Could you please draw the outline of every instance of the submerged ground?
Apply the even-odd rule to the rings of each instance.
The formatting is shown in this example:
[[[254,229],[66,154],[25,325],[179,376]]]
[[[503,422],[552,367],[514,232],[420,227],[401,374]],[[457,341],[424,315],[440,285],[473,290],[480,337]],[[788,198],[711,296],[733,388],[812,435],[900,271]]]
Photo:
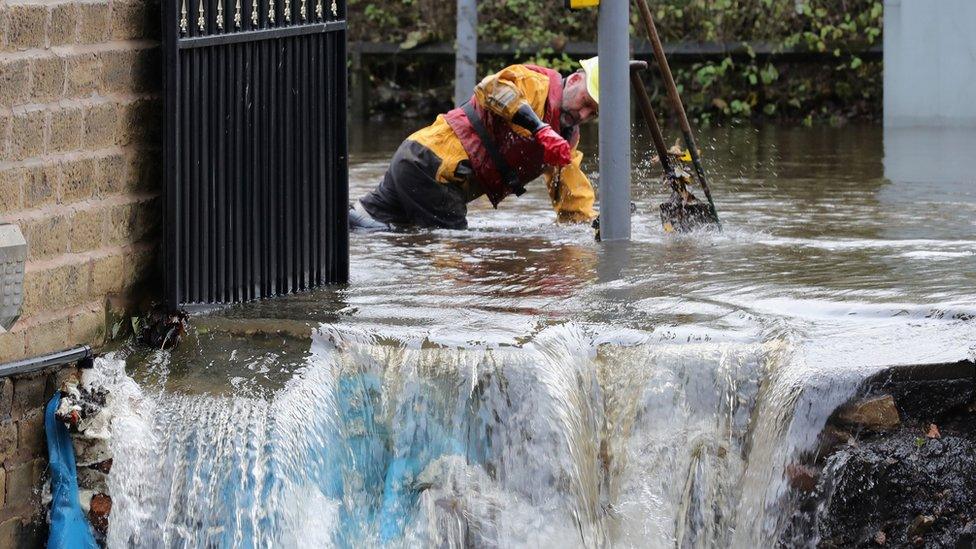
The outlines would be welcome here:
[[[309,545],[598,546],[768,546],[782,528],[788,509],[783,471],[797,453],[811,445],[832,410],[851,395],[859,381],[886,365],[958,360],[976,354],[976,190],[934,154],[883,135],[878,127],[835,129],[742,129],[711,131],[701,138],[725,232],[668,237],[661,231],[656,205],[665,197],[646,153],[635,153],[633,242],[596,244],[588,227],[555,225],[541,182],[495,211],[485,202],[471,207],[470,230],[352,235],[350,285],[223,310],[194,321],[200,332],[173,353],[124,349],[99,366],[127,399],[118,419],[130,435],[116,438],[111,487],[115,502],[109,536],[111,546]],[[389,155],[411,128],[374,124],[351,135],[351,197],[361,196],[383,175]],[[594,131],[583,140],[585,153],[596,147]]]

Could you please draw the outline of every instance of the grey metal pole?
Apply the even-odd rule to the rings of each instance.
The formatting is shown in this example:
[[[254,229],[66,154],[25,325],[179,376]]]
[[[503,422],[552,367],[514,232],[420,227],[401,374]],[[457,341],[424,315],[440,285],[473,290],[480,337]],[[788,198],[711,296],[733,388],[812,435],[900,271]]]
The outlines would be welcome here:
[[[455,86],[454,97],[455,105],[460,105],[470,98],[477,80],[477,13],[476,0],[457,0],[457,24]]]
[[[599,133],[600,175],[599,193],[600,199],[600,236],[602,241],[629,240],[631,236],[630,201],[631,185],[631,115],[629,75],[629,0],[604,0],[599,6],[598,41],[600,96]]]

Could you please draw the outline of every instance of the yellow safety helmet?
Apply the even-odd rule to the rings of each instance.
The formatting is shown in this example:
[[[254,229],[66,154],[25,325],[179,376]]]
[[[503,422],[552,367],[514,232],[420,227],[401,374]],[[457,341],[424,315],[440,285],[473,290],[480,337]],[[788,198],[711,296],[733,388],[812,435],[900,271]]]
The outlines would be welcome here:
[[[599,103],[599,64],[598,57],[592,57],[592,58],[581,60],[580,63],[584,71],[586,78],[586,87],[589,94],[598,105]]]

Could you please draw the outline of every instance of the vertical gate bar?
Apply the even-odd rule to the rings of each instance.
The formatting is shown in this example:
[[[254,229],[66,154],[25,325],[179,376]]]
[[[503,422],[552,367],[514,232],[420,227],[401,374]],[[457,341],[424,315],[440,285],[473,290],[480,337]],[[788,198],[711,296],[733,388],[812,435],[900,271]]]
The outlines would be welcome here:
[[[169,309],[175,309],[179,306],[182,287],[181,275],[183,271],[183,263],[180,256],[181,249],[179,245],[182,235],[180,220],[181,208],[179,207],[182,194],[179,187],[181,162],[179,161],[182,150],[179,141],[179,125],[182,121],[182,110],[179,104],[180,90],[183,85],[178,47],[179,31],[177,0],[164,0],[162,4],[164,88],[163,92],[164,110],[164,187],[166,208],[164,229],[165,297]]]
[[[231,165],[234,175],[235,187],[234,222],[233,226],[234,234],[234,262],[235,284],[238,299],[242,301],[246,299],[245,284],[243,273],[243,262],[244,246],[242,236],[244,195],[242,187],[243,173],[241,166],[241,153],[243,146],[243,134],[240,114],[242,109],[244,84],[243,79],[243,64],[240,44],[232,44],[231,49],[234,66],[234,100],[232,113],[234,137],[234,148]]]
[[[303,242],[302,255],[302,289],[306,290],[312,286],[310,275],[312,270],[310,262],[311,258],[310,229],[312,212],[310,190],[311,180],[309,166],[310,157],[309,144],[311,140],[310,136],[309,115],[310,107],[309,74],[312,69],[309,54],[309,35],[300,37],[302,57],[301,107],[303,113],[301,138],[302,142],[300,150],[302,171],[303,218],[302,223]]]
[[[212,192],[212,183],[209,156],[209,108],[207,97],[210,87],[209,68],[208,61],[210,56],[209,48],[200,48],[200,56],[201,80],[199,81],[198,96],[201,108],[201,114],[199,118],[200,135],[199,146],[201,168],[200,172],[201,176],[200,180],[201,200],[200,205],[201,233],[200,243],[201,249],[201,291],[200,302],[212,302],[212,294],[211,264],[210,259],[212,255],[212,218],[210,211]]]
[[[294,114],[291,90],[293,86],[293,53],[290,39],[281,39],[285,46],[283,50],[285,71],[284,107],[285,148],[283,157],[284,171],[284,184],[285,214],[284,212],[286,247],[285,272],[285,280],[284,293],[294,290],[293,279],[289,274],[294,272],[294,194],[292,190],[294,174],[292,153],[294,146],[293,126]]]
[[[321,85],[322,81],[321,52],[320,45],[325,33],[312,35],[312,74],[313,78],[312,89],[312,131],[310,137],[312,141],[310,152],[313,167],[312,171],[313,207],[313,263],[314,271],[313,280],[316,285],[322,285],[322,236],[321,229],[323,221],[328,214],[322,207],[322,173],[319,153],[322,121],[320,108],[321,98],[324,94]]]
[[[222,156],[223,132],[222,116],[220,110],[220,99],[223,82],[222,73],[220,69],[220,58],[221,46],[210,48],[210,55],[211,73],[215,82],[210,86],[209,95],[211,107],[211,152],[214,177],[214,206],[210,214],[214,221],[215,230],[214,235],[214,301],[221,302],[225,301],[223,277],[224,276],[223,261],[225,251],[223,237],[225,233],[221,219],[224,212],[225,200],[223,184]]]
[[[178,134],[174,138],[180,150],[179,180],[173,182],[174,186],[179,192],[179,209],[174,223],[178,226],[179,237],[176,241],[177,249],[175,253],[183,267],[179,273],[180,287],[177,297],[176,307],[186,301],[189,291],[191,262],[187,256],[187,252],[191,249],[189,245],[190,228],[189,215],[189,202],[191,174],[190,147],[187,139],[190,129],[190,119],[192,105],[187,99],[189,95],[191,76],[190,72],[191,64],[187,58],[186,52],[178,52],[180,71],[182,78],[179,97],[175,101],[180,110],[181,120]]]
[[[338,83],[336,96],[338,103],[335,108],[339,129],[337,138],[339,142],[339,165],[337,173],[336,190],[338,194],[338,203],[335,213],[338,234],[339,236],[335,248],[340,260],[339,268],[333,281],[348,280],[349,272],[349,252],[348,209],[342,206],[348,202],[348,132],[346,112],[347,112],[348,83],[347,52],[347,30],[343,29],[337,37],[336,42],[336,65]],[[345,0],[342,1],[343,18],[345,18]]]
[[[330,281],[334,278],[336,264],[334,243],[336,239],[336,232],[332,216],[336,207],[335,202],[336,198],[335,187],[336,181],[335,172],[336,166],[335,155],[333,154],[335,142],[335,118],[337,114],[335,106],[334,82],[336,77],[334,63],[334,35],[329,35],[325,40],[324,48],[325,52],[325,70],[328,77],[324,91],[328,120],[326,125],[327,131],[327,139],[323,152],[328,172],[327,183],[327,207],[331,217],[327,222],[328,247],[327,254],[327,276]]]
[[[258,115],[259,128],[258,155],[261,205],[262,203],[262,222],[261,229],[264,245],[261,251],[261,297],[271,296],[270,280],[271,276],[269,257],[270,240],[270,227],[269,188],[267,146],[268,133],[267,120],[269,89],[268,83],[273,73],[273,68],[269,64],[267,40],[263,40],[257,45],[260,57],[260,64],[263,68],[261,80],[259,84],[259,92],[261,97]]]
[[[219,212],[218,225],[220,229],[220,239],[219,244],[221,252],[219,259],[219,264],[221,292],[219,299],[224,302],[232,301],[232,285],[230,281],[228,264],[231,253],[229,242],[232,235],[229,222],[230,216],[230,187],[233,181],[228,177],[227,166],[227,144],[229,133],[226,114],[227,90],[227,84],[228,76],[226,60],[227,46],[215,47],[216,62],[218,69],[218,82],[217,99],[215,107],[217,114],[217,132],[219,136],[218,157],[218,179],[221,191],[219,201]],[[225,14],[228,9],[225,5]]]
[[[271,296],[280,293],[280,284],[279,265],[281,234],[278,214],[281,210],[280,201],[280,168],[278,151],[280,122],[278,109],[280,89],[279,84],[281,68],[279,63],[278,44],[277,40],[269,40],[268,44],[272,66],[274,70],[269,79],[269,128],[270,140],[268,148],[270,158],[269,167],[270,172],[269,183],[270,207],[269,214],[272,237],[269,253],[271,268]]]
[[[193,174],[189,182],[193,190],[190,205],[193,214],[192,231],[193,236],[190,245],[193,250],[193,291],[190,297],[190,302],[200,303],[201,271],[200,264],[203,245],[199,240],[202,233],[201,225],[206,218],[200,214],[200,206],[202,201],[200,197],[200,184],[202,177],[200,170],[200,118],[201,106],[199,100],[200,81],[202,77],[200,69],[200,49],[191,50],[189,57],[193,67],[193,78],[190,84],[190,94],[188,100],[192,106],[189,141],[191,162],[193,163]]]
[[[264,243],[261,232],[264,216],[264,204],[260,199],[261,195],[262,183],[259,173],[260,167],[258,163],[259,144],[259,104],[261,100],[260,88],[261,76],[263,69],[257,50],[258,42],[249,42],[248,47],[254,68],[251,87],[252,91],[251,111],[249,116],[249,120],[252,126],[252,134],[250,160],[250,172],[253,188],[253,216],[251,221],[254,246],[252,255],[253,259],[252,283],[255,298],[265,297],[262,290],[262,272],[263,264],[261,260]]]

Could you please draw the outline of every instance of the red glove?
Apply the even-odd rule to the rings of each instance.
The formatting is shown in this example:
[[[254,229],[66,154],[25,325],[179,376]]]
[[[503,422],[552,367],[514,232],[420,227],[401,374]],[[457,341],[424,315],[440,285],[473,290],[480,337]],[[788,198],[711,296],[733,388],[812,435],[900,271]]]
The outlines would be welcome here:
[[[571,150],[569,143],[548,125],[545,125],[534,133],[534,138],[544,147],[544,159],[545,163],[556,166],[564,166],[570,164],[572,159]]]

